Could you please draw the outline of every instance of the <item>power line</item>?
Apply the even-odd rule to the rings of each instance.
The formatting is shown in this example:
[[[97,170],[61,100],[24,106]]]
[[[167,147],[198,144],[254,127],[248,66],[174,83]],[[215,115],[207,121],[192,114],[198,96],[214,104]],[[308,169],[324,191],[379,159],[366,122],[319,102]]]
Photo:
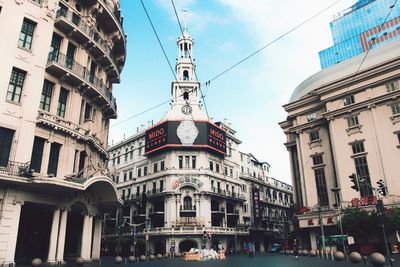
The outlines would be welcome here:
[[[200,82],[199,81],[196,70],[194,67],[194,72],[196,79],[199,83],[199,89],[203,102],[207,116],[209,119],[209,115],[205,100],[205,96],[202,91]],[[177,13],[176,7],[173,0],[171,0],[172,5],[174,10],[175,16],[177,20],[181,33],[182,37],[185,38],[184,36],[184,32],[181,24],[180,21],[179,17]],[[191,56],[189,57],[192,65],[194,65],[193,61]]]
[[[333,3],[327,7],[318,12],[304,21],[292,28],[288,31],[278,37],[265,45],[259,49],[252,53],[223,71],[206,82],[204,85],[208,85],[213,81],[217,79],[231,70],[235,68],[239,65],[256,55],[260,52],[276,42],[288,35],[302,26],[313,19],[332,7],[342,1],[343,0],[338,0]]]
[[[315,14],[301,23],[292,28],[288,31],[281,35],[279,37],[268,43],[256,51],[252,53],[233,65],[217,75],[212,78],[200,86],[200,90],[205,108],[207,110],[205,101],[204,100],[207,94],[203,94],[201,90],[201,86],[204,85],[208,86],[211,82],[217,79],[226,73],[233,69],[239,65],[257,54],[279,40],[288,35],[302,26],[313,19],[343,0],[338,0],[333,3]],[[159,104],[145,110],[129,117],[118,123],[111,125],[104,130],[100,131],[101,132],[105,131],[112,127],[116,126],[131,119],[141,115],[151,110],[156,108],[169,102],[174,99],[170,99],[172,100],[165,101]],[[159,43],[162,48],[164,55],[168,62],[170,68],[176,80],[176,76],[168,59],[165,52],[157,33],[145,6],[142,0],[140,0],[142,5],[144,9]],[[177,15],[176,9],[173,1],[171,0],[173,4],[175,13],[177,17],[180,29],[182,34],[183,32],[179,19]]]

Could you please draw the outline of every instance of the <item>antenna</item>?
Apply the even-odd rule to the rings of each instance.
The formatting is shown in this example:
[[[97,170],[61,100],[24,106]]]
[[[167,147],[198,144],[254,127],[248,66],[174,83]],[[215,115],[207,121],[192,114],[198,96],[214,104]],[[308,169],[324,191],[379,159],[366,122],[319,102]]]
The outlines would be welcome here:
[[[187,20],[188,10],[187,9],[184,9],[180,11],[183,12],[184,16],[184,30],[187,30]]]

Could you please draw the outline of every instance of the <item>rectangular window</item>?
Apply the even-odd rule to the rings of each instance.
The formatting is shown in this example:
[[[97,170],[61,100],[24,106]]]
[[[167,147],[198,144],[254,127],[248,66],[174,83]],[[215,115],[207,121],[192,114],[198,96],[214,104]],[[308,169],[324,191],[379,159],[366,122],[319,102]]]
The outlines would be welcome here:
[[[244,173],[244,168],[245,167],[241,166],[241,173]]]
[[[192,156],[192,169],[196,169],[196,156]]]
[[[350,96],[346,96],[343,100],[344,106],[345,106],[355,103],[354,96],[352,95],[348,95]]]
[[[138,151],[140,157],[142,154],[142,146],[143,146],[142,142],[139,142],[139,146]]]
[[[326,184],[326,180],[324,170],[324,168],[319,168],[314,170],[315,176],[316,185],[317,189],[317,193],[320,207],[321,206],[328,206],[329,204],[327,188]]]
[[[127,172],[123,173],[123,180],[124,182],[127,181],[127,173],[125,173]]]
[[[34,170],[34,172],[40,173],[41,169],[42,160],[43,154],[44,145],[46,140],[42,138],[35,136],[34,141],[31,157],[31,161],[30,168]]]
[[[59,4],[59,9],[57,11],[56,17],[62,16],[65,17],[67,16],[68,8],[64,5],[60,3]]]
[[[190,156],[185,156],[185,167],[187,170],[190,166],[189,167],[190,161]]]
[[[126,163],[128,160],[128,150],[126,147],[125,152],[125,154],[124,159]]]
[[[55,178],[57,175],[58,165],[60,149],[61,149],[61,144],[59,144],[55,142],[54,141],[51,145],[50,152],[49,161],[48,165],[47,174],[52,174]]]
[[[309,133],[309,138],[310,142],[316,141],[320,139],[319,132],[319,130],[314,130],[310,132]]]
[[[360,153],[365,152],[364,143],[364,141],[358,141],[356,142],[355,142],[351,144],[352,148],[352,150],[353,154],[357,154]]]
[[[233,169],[230,169],[230,173],[229,176],[232,177],[233,177]]]
[[[14,130],[9,129],[1,127],[0,128],[0,166],[5,167],[7,167],[9,159],[12,143],[14,132]]]
[[[129,171],[129,180],[132,180],[133,178],[133,172],[131,171]]]
[[[133,158],[133,151],[132,149],[129,153],[131,161]]]
[[[94,110],[92,106],[88,103],[86,103],[85,108],[84,117],[85,121],[88,120],[93,120],[93,116]]]
[[[160,180],[160,192],[162,192],[164,188],[163,187],[164,181],[162,180]]]
[[[214,182],[215,181],[211,180],[211,190],[214,190]]]
[[[147,174],[147,167],[146,165],[143,169],[143,175],[146,176]]]
[[[313,164],[314,165],[324,164],[323,163],[323,159],[322,154],[317,154],[319,155],[314,155],[312,156]]]
[[[243,209],[244,213],[247,213],[247,204],[243,204]]]
[[[183,167],[183,156],[179,156],[179,169],[182,169]]]
[[[224,167],[224,174],[227,175],[228,175],[228,171],[227,167]]]
[[[137,198],[140,194],[140,186],[137,186],[136,191],[136,196]]]
[[[50,110],[50,106],[52,94],[54,86],[54,83],[51,82],[47,80],[44,80],[40,104],[40,109],[45,111],[49,111]]]
[[[141,172],[141,168],[139,168],[137,169],[138,177],[141,177],[142,176]]]
[[[6,99],[9,101],[20,103],[22,92],[24,82],[26,74],[26,72],[18,69],[13,67],[8,87],[7,95]]]
[[[57,116],[64,118],[65,116],[66,108],[68,97],[69,92],[67,89],[63,88],[61,88],[58,101],[57,112]]]
[[[65,67],[71,69],[73,68],[74,64],[74,55],[75,57],[76,46],[70,42],[69,41],[68,45],[66,57],[65,62]]]
[[[153,182],[152,187],[153,185],[152,192],[153,194],[156,193],[156,182]]]
[[[391,106],[392,114],[395,115],[399,115],[400,113],[400,103],[396,103],[398,104],[395,104]]]
[[[400,133],[397,133],[398,141],[400,145]]]
[[[351,116],[353,117],[349,117],[347,118],[348,128],[355,127],[359,125],[359,123],[358,116]]]
[[[81,177],[81,179],[84,175],[84,171],[86,162],[87,154],[85,150],[81,151],[80,150],[79,157],[79,164],[78,169],[79,177]]]
[[[33,36],[36,25],[36,23],[30,20],[26,19],[24,19],[23,22],[19,38],[18,46],[22,48],[29,49],[30,51],[32,44]]]
[[[62,41],[62,37],[54,33],[52,37],[51,45],[50,50],[48,57],[49,62],[50,61],[53,61],[58,62],[59,55],[60,51],[61,41]]]
[[[80,22],[80,16],[78,14],[74,13],[72,13],[72,20],[71,18],[72,23],[73,23],[78,26]]]
[[[158,163],[154,163],[153,166],[153,173],[156,173],[158,170]]]
[[[209,162],[210,166],[210,171],[213,171],[214,168],[213,167],[214,165],[212,161]]]
[[[360,193],[362,197],[367,196],[372,196],[371,183],[369,172],[366,156],[363,156],[361,157],[354,158],[356,170],[356,172],[359,178],[360,184]]]
[[[160,163],[160,169],[162,172],[165,168],[165,163],[166,162],[162,161]]]
[[[398,80],[396,81],[392,81],[386,84],[387,92],[391,92],[394,91],[399,90],[400,86],[399,87],[399,82]]]
[[[215,166],[216,166],[216,172],[219,173],[220,171],[220,166],[217,162]]]

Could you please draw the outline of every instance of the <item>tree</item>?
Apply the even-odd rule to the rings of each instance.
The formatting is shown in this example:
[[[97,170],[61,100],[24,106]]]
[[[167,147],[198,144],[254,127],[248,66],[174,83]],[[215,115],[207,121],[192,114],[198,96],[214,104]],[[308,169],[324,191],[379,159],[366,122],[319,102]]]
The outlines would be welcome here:
[[[343,210],[342,223],[344,231],[349,235],[353,236],[357,239],[362,239],[366,242],[369,234],[374,231],[376,231],[378,224],[373,222],[375,219],[366,211],[362,209],[358,208],[347,208]]]

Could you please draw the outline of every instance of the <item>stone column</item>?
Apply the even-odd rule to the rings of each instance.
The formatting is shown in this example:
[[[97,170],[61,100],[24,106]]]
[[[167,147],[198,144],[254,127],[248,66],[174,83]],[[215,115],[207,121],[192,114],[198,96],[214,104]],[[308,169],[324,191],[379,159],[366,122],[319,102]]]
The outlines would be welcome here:
[[[92,249],[92,260],[99,260],[100,258],[101,241],[102,227],[102,218],[100,217],[95,217],[94,220],[93,242]]]
[[[83,259],[86,262],[90,262],[91,258],[90,259],[91,249],[92,234],[93,220],[93,216],[92,216],[88,214],[84,215],[83,225],[82,236],[81,247],[81,251],[80,255]]]
[[[3,249],[4,257],[0,254],[0,259],[4,258],[3,259],[2,266],[16,265],[15,264],[14,260],[16,247],[18,232],[21,209],[22,204],[18,202],[14,203],[9,203],[5,202],[7,212],[5,212],[1,222],[0,229],[0,240],[4,244],[5,242],[5,252]]]
[[[64,252],[65,242],[66,230],[67,224],[68,210],[63,210],[59,213],[61,213],[60,217],[59,228],[58,238],[56,256],[56,262],[64,262]]]
[[[58,236],[60,217],[60,209],[55,209],[53,213],[53,217],[50,235],[49,246],[47,261],[47,263],[52,264],[56,263],[56,251],[58,240]]]

